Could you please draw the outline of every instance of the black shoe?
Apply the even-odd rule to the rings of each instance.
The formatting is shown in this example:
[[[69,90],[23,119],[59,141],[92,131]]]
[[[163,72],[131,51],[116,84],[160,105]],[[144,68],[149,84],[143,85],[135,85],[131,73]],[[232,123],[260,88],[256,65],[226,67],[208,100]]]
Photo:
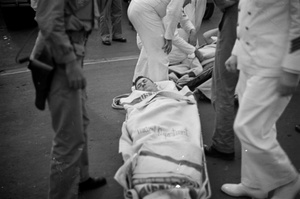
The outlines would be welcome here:
[[[99,188],[105,185],[106,183],[106,179],[104,177],[96,178],[90,178],[92,177],[88,178],[89,179],[83,182],[79,183],[78,190],[79,188],[79,193],[94,189]]]
[[[127,39],[122,37],[120,38],[112,38],[112,41],[123,42],[123,43],[127,42]]]
[[[214,146],[209,147],[206,145],[204,145],[204,149],[205,155],[210,157],[219,158],[225,160],[234,160],[235,155],[234,151],[233,153],[224,153],[217,150],[213,147]]]
[[[111,45],[111,42],[109,41],[104,41],[103,39],[102,43],[105,45]]]
[[[299,124],[295,126],[295,130],[300,133],[300,124]]]

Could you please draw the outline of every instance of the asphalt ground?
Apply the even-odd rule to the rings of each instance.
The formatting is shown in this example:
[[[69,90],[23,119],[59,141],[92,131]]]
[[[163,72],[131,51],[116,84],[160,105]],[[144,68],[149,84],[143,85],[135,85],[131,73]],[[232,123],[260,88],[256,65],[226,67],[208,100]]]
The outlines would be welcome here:
[[[33,106],[34,92],[30,74],[25,65],[17,65],[14,61],[15,54],[22,45],[33,28],[18,30],[7,30],[4,25],[0,25],[1,42],[0,57],[0,150],[1,157],[0,166],[0,199],[35,199],[47,198],[47,194],[49,175],[50,152],[53,135],[50,116],[48,111],[39,111]],[[88,43],[84,71],[88,81],[87,91],[88,95],[88,110],[91,121],[89,128],[89,138],[90,172],[92,176],[105,176],[109,183],[103,188],[81,194],[79,199],[98,199],[103,198],[119,199],[123,198],[123,189],[113,178],[117,170],[122,164],[122,160],[118,150],[118,144],[121,133],[121,126],[125,117],[125,111],[112,109],[111,105],[113,97],[130,92],[133,71],[137,60],[138,52],[135,42],[135,33],[128,24],[127,18],[124,13],[123,28],[124,36],[128,39],[127,43],[114,43],[110,46],[105,46],[101,44],[100,36],[98,31],[93,32]],[[299,152],[300,134],[294,131],[294,126],[300,122],[300,111],[299,107],[300,95],[299,87],[291,102],[278,122],[278,138],[282,146],[286,151],[296,168],[300,171],[300,159]],[[212,199],[228,199],[232,198],[220,192],[221,185],[225,183],[238,183],[240,179],[240,168],[241,160],[239,143],[236,139],[236,160],[229,162],[211,158],[207,158],[207,165],[212,193]],[[198,105],[200,116],[204,143],[210,144],[212,133],[214,112],[210,103],[206,101],[200,101]],[[203,22],[201,32],[217,27],[220,13],[216,11],[211,19]],[[23,55],[27,55],[35,39],[29,39],[29,46],[24,50]],[[299,194],[296,199],[300,199]]]

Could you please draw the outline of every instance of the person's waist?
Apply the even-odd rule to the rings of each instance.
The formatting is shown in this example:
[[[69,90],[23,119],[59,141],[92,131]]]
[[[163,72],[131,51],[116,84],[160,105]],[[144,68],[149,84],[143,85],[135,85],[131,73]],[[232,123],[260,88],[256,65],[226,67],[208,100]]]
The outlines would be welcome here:
[[[86,31],[89,31],[93,29],[93,19],[85,20],[80,19],[73,15],[71,15],[66,18],[65,19],[66,30],[69,31],[79,31],[83,29]]]
[[[78,31],[76,30],[67,30],[67,34],[68,34],[70,38],[73,43],[81,43],[86,40],[91,31],[92,30],[87,30],[83,29]]]

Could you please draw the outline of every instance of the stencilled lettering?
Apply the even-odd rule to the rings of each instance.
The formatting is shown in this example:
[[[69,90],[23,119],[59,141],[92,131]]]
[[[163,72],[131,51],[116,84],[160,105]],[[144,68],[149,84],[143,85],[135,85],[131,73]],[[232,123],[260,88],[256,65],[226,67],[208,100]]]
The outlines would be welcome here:
[[[155,126],[149,126],[135,130],[136,134],[140,135],[154,133],[152,134],[156,134],[158,136],[162,136],[166,138],[168,138],[178,136],[184,136],[189,137],[188,132],[189,131],[185,128],[181,129],[173,129],[175,128],[167,129],[163,129],[162,127],[153,125]]]

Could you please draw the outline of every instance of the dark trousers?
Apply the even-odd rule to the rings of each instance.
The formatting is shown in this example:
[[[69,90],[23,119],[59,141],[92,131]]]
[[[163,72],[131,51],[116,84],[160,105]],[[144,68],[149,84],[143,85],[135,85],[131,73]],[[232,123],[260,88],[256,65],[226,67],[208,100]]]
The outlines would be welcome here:
[[[215,112],[215,116],[214,131],[212,139],[212,145],[218,150],[222,152],[229,153],[234,152],[234,134],[233,125],[235,117],[235,112],[234,99],[235,89],[238,79],[238,75],[227,71],[225,65],[226,60],[229,58],[236,39],[237,9],[238,5],[236,4],[224,10],[223,16],[219,25],[219,31],[215,59],[215,64],[213,69],[212,84],[212,95],[211,99]]]

